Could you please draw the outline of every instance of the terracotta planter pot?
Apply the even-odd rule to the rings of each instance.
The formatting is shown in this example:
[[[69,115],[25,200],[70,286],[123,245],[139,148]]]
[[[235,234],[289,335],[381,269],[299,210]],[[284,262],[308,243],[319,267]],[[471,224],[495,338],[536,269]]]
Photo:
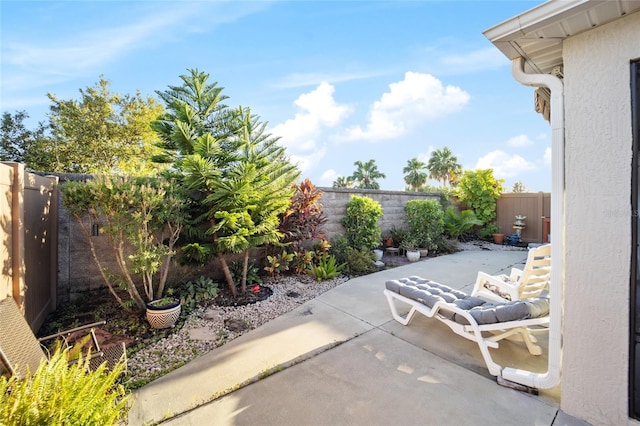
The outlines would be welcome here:
[[[503,244],[505,235],[501,233],[500,233],[493,234],[494,243],[499,244]]]

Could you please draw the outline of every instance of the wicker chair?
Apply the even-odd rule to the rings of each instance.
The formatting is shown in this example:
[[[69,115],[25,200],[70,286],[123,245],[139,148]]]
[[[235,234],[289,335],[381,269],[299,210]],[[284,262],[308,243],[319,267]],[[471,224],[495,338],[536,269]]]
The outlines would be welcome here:
[[[126,352],[124,342],[101,350],[95,335],[94,327],[105,324],[105,321],[89,324],[41,338],[36,337],[13,299],[9,297],[0,302],[0,323],[2,327],[0,334],[0,362],[9,373],[21,379],[25,377],[28,367],[31,372],[35,372],[43,359],[47,359],[46,353],[40,342],[56,338],[63,338],[75,332],[88,329],[93,341],[93,346],[90,363],[90,369],[97,369],[104,361],[109,370],[122,358],[126,364]]]

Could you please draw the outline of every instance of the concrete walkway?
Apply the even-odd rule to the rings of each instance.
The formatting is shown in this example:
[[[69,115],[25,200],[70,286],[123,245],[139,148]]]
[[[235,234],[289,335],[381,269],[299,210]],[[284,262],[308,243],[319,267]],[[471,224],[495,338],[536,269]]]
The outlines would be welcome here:
[[[383,425],[399,424],[408,425],[545,425],[578,424],[558,414],[559,388],[541,392],[541,396],[534,396],[497,385],[494,377],[489,375],[476,344],[456,335],[440,322],[418,315],[409,326],[402,326],[392,319],[383,291],[385,280],[414,275],[426,277],[469,292],[479,270],[494,274],[507,271],[513,266],[522,267],[526,259],[526,251],[468,251],[439,257],[353,279],[147,385],[135,392],[136,400],[129,417],[129,424],[138,425],[159,422],[169,425],[330,425],[342,424]],[[540,371],[546,371],[546,356],[531,357],[522,344],[506,341],[491,353],[499,364]]]

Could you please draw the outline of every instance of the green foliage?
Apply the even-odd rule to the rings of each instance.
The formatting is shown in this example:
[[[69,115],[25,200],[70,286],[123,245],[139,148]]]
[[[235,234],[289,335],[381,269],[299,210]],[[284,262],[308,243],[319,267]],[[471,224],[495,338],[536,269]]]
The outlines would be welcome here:
[[[404,219],[408,233],[415,242],[422,248],[435,249],[444,231],[444,214],[440,205],[436,200],[410,200],[405,205],[405,215]]]
[[[399,228],[394,225],[390,230],[389,233],[390,236],[393,240],[395,247],[399,247],[407,236],[408,235],[408,231],[404,228]]]
[[[293,258],[290,267],[293,273],[298,274],[305,272],[313,263],[316,254],[312,251],[303,250],[301,251],[297,251],[293,253]]]
[[[380,189],[380,186],[376,179],[386,178],[386,175],[378,170],[377,166],[374,159],[372,159],[364,163],[360,161],[356,161],[354,164],[357,168],[349,179],[353,183],[353,188],[368,189]]]
[[[294,186],[295,190],[291,199],[291,203],[285,212],[281,215],[279,229],[283,236],[282,242],[286,244],[290,244],[294,251],[299,251],[305,241],[309,241],[325,238],[322,226],[328,221],[322,210],[322,205],[320,201],[322,193],[309,179],[305,179],[303,182]]]
[[[317,281],[321,281],[333,278],[339,276],[344,266],[343,264],[338,264],[335,257],[330,255],[325,255],[319,257],[316,265],[311,264],[308,270],[308,273],[316,278]]]
[[[51,156],[40,148],[45,145],[52,145],[50,138],[46,136],[46,127],[43,123],[39,123],[35,130],[28,129],[23,122],[30,116],[24,111],[16,111],[13,115],[8,112],[3,112],[0,127],[0,161],[13,161],[25,164],[27,168],[34,170],[51,170],[48,166]]]
[[[495,219],[496,215],[496,206],[497,200],[503,191],[502,183],[503,179],[497,180],[494,178],[492,169],[478,169],[474,171],[465,171],[456,189],[459,200],[472,209],[478,218],[484,224],[489,223]]]
[[[447,146],[442,149],[437,149],[433,151],[427,165],[430,174],[429,177],[438,181],[442,181],[443,185],[446,186],[450,183],[455,185],[462,170],[461,166],[458,162],[457,158]]]
[[[140,309],[145,309],[145,303],[135,283],[141,281],[146,299],[150,301],[162,296],[172,258],[175,253],[175,245],[179,237],[185,220],[185,196],[175,184],[162,178],[152,179],[132,179],[104,177],[85,182],[69,182],[62,187],[64,205],[77,220],[88,240],[93,257],[102,274],[104,280],[111,292],[122,306],[127,307],[113,288],[118,285],[124,287]],[[100,258],[94,246],[92,224],[101,224],[100,231],[111,243],[113,251],[108,257]],[[115,258],[118,272],[110,271],[107,266],[113,255]],[[124,250],[127,244],[133,246],[133,252],[129,253]],[[87,216],[91,223],[86,223]]]
[[[399,247],[404,250],[407,251],[416,251],[421,247],[426,247],[419,243],[417,239],[412,236],[408,236],[400,243]]]
[[[186,315],[194,310],[196,307],[201,306],[212,300],[217,296],[219,291],[218,284],[208,277],[201,276],[196,280],[185,282],[187,283],[182,283],[171,289],[172,290],[179,295],[182,307],[182,314]]]
[[[407,186],[413,191],[418,191],[421,187],[427,183],[428,178],[428,174],[426,173],[427,165],[423,162],[418,160],[418,158],[415,158],[408,160],[407,165],[403,168],[403,172],[405,175],[404,180]]]
[[[346,252],[346,268],[349,273],[353,275],[363,275],[372,272],[375,268],[375,256],[372,250],[364,248],[358,249],[351,247],[349,247]]]
[[[259,270],[257,266],[252,263],[248,263],[246,273],[246,281],[247,285],[256,284],[262,284],[262,279],[259,274]],[[241,282],[244,264],[244,262],[240,261],[235,261],[230,266],[230,271],[235,283],[239,283]]]
[[[346,237],[350,246],[358,249],[362,248],[372,250],[379,246],[381,238],[381,229],[379,223],[380,218],[384,215],[380,203],[368,197],[357,196],[353,196],[346,206],[346,215],[342,218],[341,223],[346,228]]]
[[[81,356],[77,363],[67,364],[67,350],[61,351],[57,349],[48,362],[43,362],[35,372],[22,379],[0,377],[0,424],[10,426],[37,425],[111,425],[125,422],[130,408],[129,401],[130,396],[121,385],[116,383],[124,370],[124,363],[118,363],[112,371],[105,371],[105,363],[95,371],[88,371],[89,358]]]
[[[182,265],[204,265],[213,258],[214,254],[211,244],[190,243],[181,247],[180,256],[179,260]]]
[[[338,264],[342,264],[346,263],[347,259],[347,254],[350,248],[347,239],[343,236],[338,236],[331,241],[331,245],[328,251],[329,254],[335,257]]]
[[[501,232],[499,227],[498,227],[496,223],[492,222],[483,226],[478,233],[478,238],[483,239],[481,240],[493,241],[493,234],[496,234]]]
[[[292,185],[299,176],[298,170],[287,158],[283,147],[278,144],[278,139],[265,132],[266,126],[246,108],[230,109],[220,103],[224,98],[217,83],[208,83],[209,75],[192,69],[189,76],[181,76],[183,85],[158,94],[167,105],[167,113],[153,125],[163,141],[164,156],[159,160],[171,162],[184,174],[187,186],[202,196],[201,206],[205,207],[195,222],[208,223],[206,234],[212,249],[220,262],[229,288],[233,295],[237,294],[236,285],[223,254],[232,253],[244,253],[244,263],[248,263],[248,250],[267,244],[277,243],[282,236],[278,229],[280,215],[284,213],[289,205],[293,192]],[[240,292],[246,292],[246,277],[241,277]]]
[[[456,239],[462,234],[471,230],[476,225],[482,225],[482,222],[478,219],[472,210],[463,210],[459,213],[457,213],[453,206],[449,206],[444,213],[444,227],[445,231],[451,238]]]
[[[264,270],[268,272],[269,274],[274,275],[280,274],[281,272],[289,270],[290,264],[294,257],[293,253],[288,253],[284,250],[281,254],[272,256],[267,256],[267,266],[264,267]]]
[[[156,137],[149,124],[162,112],[162,107],[151,97],[144,98],[138,92],[135,96],[110,93],[109,82],[101,76],[100,81],[93,86],[80,91],[80,100],[59,100],[52,94],[47,95],[52,103],[49,116],[53,138],[48,144],[38,149],[49,156],[49,164],[40,164],[49,171],[79,173],[104,174],[117,173],[131,175],[150,175],[165,168],[151,162],[152,156],[160,151],[155,147]],[[40,155],[39,159],[45,159],[45,155]]]

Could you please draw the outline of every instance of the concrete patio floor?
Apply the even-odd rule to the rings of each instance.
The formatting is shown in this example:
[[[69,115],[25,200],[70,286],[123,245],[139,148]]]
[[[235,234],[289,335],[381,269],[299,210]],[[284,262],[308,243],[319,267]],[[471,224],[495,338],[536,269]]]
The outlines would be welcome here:
[[[383,293],[385,280],[415,275],[426,277],[470,293],[478,270],[494,274],[509,271],[512,266],[523,267],[527,251],[463,251],[455,254],[433,258],[353,279],[141,388],[133,394],[136,400],[129,416],[129,424],[136,425],[154,422],[170,425],[396,425],[543,425],[584,424],[559,412],[559,387],[542,391],[536,396],[499,386],[487,370],[476,344],[456,335],[440,322],[419,315],[406,327],[393,320]],[[499,364],[541,372],[546,370],[547,356],[530,356],[523,344],[504,340],[491,354]],[[546,347],[546,337],[541,335],[540,345]]]

